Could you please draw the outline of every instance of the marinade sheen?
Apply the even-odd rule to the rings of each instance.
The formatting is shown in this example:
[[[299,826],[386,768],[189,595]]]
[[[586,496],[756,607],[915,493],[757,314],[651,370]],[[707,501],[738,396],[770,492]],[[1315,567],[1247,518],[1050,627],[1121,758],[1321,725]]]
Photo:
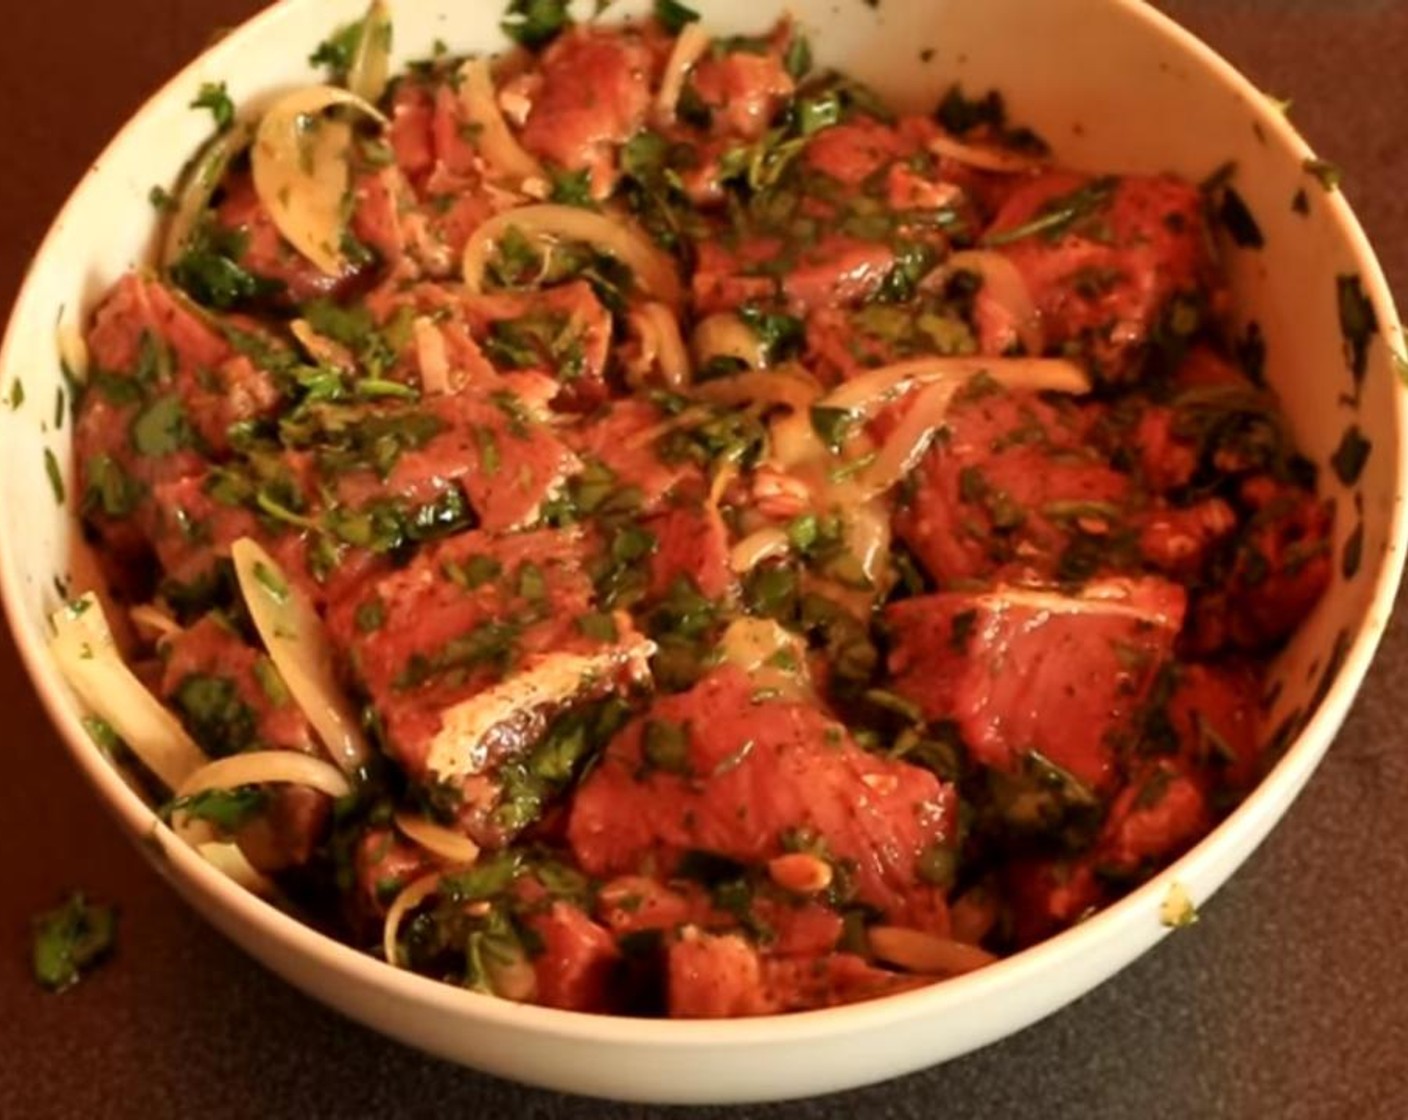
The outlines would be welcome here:
[[[218,131],[169,195],[161,260],[118,279],[91,317],[74,444],[81,516],[124,613],[115,635],[91,597],[63,611],[55,648],[110,748],[146,777],[177,831],[234,875],[394,965],[511,1000],[600,1013],[710,1017],[793,1011],[876,997],[974,969],[1053,934],[1121,895],[1196,842],[1261,776],[1260,670],[1325,589],[1333,518],[1256,368],[1238,366],[1210,191],[1169,176],[1124,177],[1058,166],[1038,136],[1009,122],[1000,96],[936,89],[933,111],[901,112],[842,74],[813,71],[807,39],[787,21],[760,34],[716,35],[671,1],[634,25],[570,24],[559,5],[512,5],[503,25],[518,47],[492,59],[440,54],[388,78],[390,24],[382,4],[319,49],[332,83],[293,91],[252,117],[213,84],[197,100]]]

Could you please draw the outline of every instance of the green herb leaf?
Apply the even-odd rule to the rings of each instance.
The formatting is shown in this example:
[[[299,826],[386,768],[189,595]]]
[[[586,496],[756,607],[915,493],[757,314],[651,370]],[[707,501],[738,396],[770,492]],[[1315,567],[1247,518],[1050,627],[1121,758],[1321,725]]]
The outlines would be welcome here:
[[[1379,328],[1377,316],[1372,304],[1364,293],[1361,279],[1358,274],[1337,275],[1337,295],[1340,326],[1344,340],[1346,357],[1349,363],[1357,391],[1367,372],[1369,344]]]
[[[506,16],[501,22],[500,27],[507,36],[529,50],[536,50],[544,46],[559,35],[571,23],[567,0],[512,0],[507,9]]]
[[[223,132],[232,127],[235,119],[235,108],[224,81],[216,83],[206,82],[201,86],[197,96],[189,106],[194,109],[207,109],[212,113],[218,130]]]
[[[211,789],[169,801],[162,809],[162,816],[169,821],[176,811],[183,812],[193,818],[209,822],[225,833],[231,833],[264,811],[268,803],[268,793],[255,785],[230,789]]]
[[[1308,158],[1303,161],[1302,167],[1305,171],[1317,179],[1322,187],[1327,192],[1333,192],[1338,189],[1342,181],[1342,170],[1332,162],[1318,158]]]
[[[165,456],[193,445],[194,434],[186,418],[181,398],[173,394],[156,398],[134,418],[130,431],[132,447],[140,454],[147,456]]]
[[[45,471],[56,503],[62,506],[66,499],[66,492],[60,466],[52,449],[46,447],[43,454]]]
[[[31,962],[34,977],[45,988],[57,992],[71,987],[79,981],[84,973],[100,962],[111,950],[115,940],[116,916],[112,907],[88,902],[82,892],[74,892],[60,907],[37,916],[33,922]]]
[[[696,11],[677,0],[654,0],[654,14],[656,19],[669,34],[678,35],[684,27],[700,18]]]

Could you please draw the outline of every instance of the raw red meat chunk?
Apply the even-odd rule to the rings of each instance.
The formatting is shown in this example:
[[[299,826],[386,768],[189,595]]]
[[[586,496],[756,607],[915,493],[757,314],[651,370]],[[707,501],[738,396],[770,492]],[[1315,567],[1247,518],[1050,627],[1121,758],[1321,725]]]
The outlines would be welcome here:
[[[1045,328],[1048,348],[1073,347],[1101,380],[1119,381],[1137,377],[1149,338],[1175,296],[1205,289],[1210,274],[1209,239],[1202,214],[1202,197],[1196,186],[1171,177],[1132,177],[1098,179],[1063,171],[1041,175],[1012,190],[985,235],[1014,263],[1025,280]],[[1047,222],[1039,231],[1019,236],[1024,226]]]
[[[758,692],[745,672],[725,666],[704,677],[691,691],[658,699],[648,713],[621,732],[574,796],[567,836],[580,865],[593,876],[632,874],[651,864],[667,868],[685,851],[702,850],[752,865],[783,853],[790,838],[812,836],[853,880],[856,897],[902,920],[923,912],[935,923],[947,920],[941,897],[921,880],[916,864],[928,849],[954,843],[955,792],[927,771],[861,751],[841,727],[813,705]]]
[[[954,720],[976,760],[1001,771],[1016,772],[1027,752],[1036,752],[1094,790],[1108,790],[1117,779],[1115,743],[1130,725],[1158,669],[1169,657],[1183,618],[1185,599],[1182,587],[1156,579],[1092,582],[1078,597],[1010,586],[977,593],[948,592],[905,600],[888,607],[884,615],[895,639],[888,665],[895,691],[919,705],[928,720]]]

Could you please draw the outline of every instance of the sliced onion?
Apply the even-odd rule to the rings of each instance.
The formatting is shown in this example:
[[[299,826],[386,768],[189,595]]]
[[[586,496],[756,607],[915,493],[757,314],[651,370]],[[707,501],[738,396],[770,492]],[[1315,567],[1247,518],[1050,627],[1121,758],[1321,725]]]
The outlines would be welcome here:
[[[590,681],[604,679],[622,671],[640,680],[648,676],[648,661],[655,651],[655,644],[631,630],[629,616],[617,615],[617,624],[620,642],[589,654],[558,652],[548,654],[531,665],[442,712],[441,728],[429,745],[426,768],[441,781],[452,781],[481,772],[489,761],[484,739],[493,728],[523,713],[545,707],[558,708],[575,698]]]
[[[211,761],[187,776],[176,789],[177,797],[188,797],[211,790],[225,790],[274,783],[308,786],[337,800],[353,791],[346,775],[325,760],[294,750],[265,750],[246,752]]]
[[[184,730],[177,719],[142,684],[122,659],[97,596],[91,591],[51,615],[55,633],[49,646],[61,673],[85,706],[108,724],[152,773],[170,789],[177,789],[191,775],[207,763],[207,757]]]
[[[630,268],[641,291],[675,308],[681,305],[682,291],[674,261],[656,246],[642,231],[622,217],[615,217],[575,207],[541,203],[502,212],[479,226],[467,241],[463,258],[463,273],[466,286],[471,293],[481,293],[488,259],[499,241],[510,229],[516,229],[531,242],[538,243],[562,240],[588,243],[618,259]]]
[[[398,830],[435,856],[452,864],[465,865],[474,864],[480,853],[480,847],[468,837],[436,823],[424,817],[397,812],[393,819]]]
[[[1023,346],[1029,355],[1040,355],[1045,348],[1040,319],[1033,303],[1027,283],[1011,259],[1002,253],[991,250],[965,250],[953,254],[925,280],[926,284],[933,280],[942,280],[960,271],[972,272],[981,276],[985,292],[1010,313]]]
[[[631,312],[627,320],[639,339],[641,372],[657,367],[665,386],[678,391],[688,385],[691,379],[689,358],[683,343],[675,313],[665,304],[651,301]]]
[[[385,92],[388,84],[393,29],[389,11],[384,0],[373,0],[362,21],[357,50],[348,69],[347,86],[352,93],[370,103],[377,103]]]
[[[647,446],[673,431],[705,422],[710,416],[709,410],[701,406],[689,408],[656,424],[633,433],[624,439],[622,445],[624,449],[633,450]]]
[[[872,495],[883,493],[899,482],[918,466],[935,431],[943,424],[948,407],[959,386],[956,380],[934,382],[920,390],[899,424],[883,446],[874,460],[857,479],[858,486],[864,493]]]
[[[880,500],[864,500],[846,493],[844,489],[836,488],[832,493],[840,504],[844,538],[847,550],[854,555],[871,587],[878,591],[883,590],[887,577],[891,543],[891,520],[889,508]]]
[[[683,28],[677,38],[663,73],[661,85],[656,97],[655,110],[657,121],[661,126],[667,127],[675,123],[677,105],[685,81],[691,68],[710,45],[710,38],[697,22],[691,22]]]
[[[413,321],[412,328],[422,389],[427,394],[444,394],[449,392],[451,387],[450,369],[444,336],[440,329],[432,319],[422,315]]]
[[[762,369],[766,364],[766,348],[759,335],[733,313],[717,313],[705,317],[696,324],[691,340],[691,344],[696,364],[701,367],[718,358],[733,358],[741,361],[750,369]]]
[[[476,146],[487,162],[499,175],[493,176],[519,186],[526,180],[546,180],[547,176],[541,164],[519,144],[502,115],[496,96],[489,62],[485,57],[465,61],[460,71],[460,102],[469,124],[478,130],[475,140]]]
[[[56,331],[56,342],[61,364],[68,377],[78,384],[83,384],[87,381],[90,359],[87,343],[79,326],[70,321],[59,325]]]
[[[176,195],[175,208],[167,224],[161,251],[161,266],[169,269],[180,258],[233,160],[250,146],[254,131],[248,122],[238,121],[232,127],[212,137],[200,151],[185,171]]]
[[[356,712],[337,682],[331,645],[322,622],[311,602],[261,546],[248,537],[235,541],[230,551],[240,589],[253,621],[289,691],[318,734],[330,756],[349,775],[363,768],[370,754]]]
[[[846,382],[820,401],[820,405],[868,417],[875,415],[892,399],[913,386],[948,379],[963,381],[983,372],[1008,388],[1035,391],[1054,391],[1083,395],[1091,391],[1091,380],[1077,365],[1062,359],[974,357],[931,357],[908,360],[868,371]]]
[[[356,360],[347,348],[341,344],[320,334],[305,319],[294,319],[289,324],[290,331],[306,353],[317,363],[329,366],[345,372],[352,372],[356,367]]]
[[[335,277],[345,270],[346,262],[341,245],[345,229],[344,202],[349,188],[351,128],[347,122],[319,116],[330,109],[347,107],[385,126],[386,118],[371,104],[351,92],[330,86],[316,86],[292,92],[275,103],[260,120],[250,158],[255,191],[283,238],[324,273]],[[316,122],[314,135],[309,136],[311,122]]]
[[[732,571],[741,575],[749,573],[758,565],[770,559],[788,555],[791,550],[791,544],[786,532],[779,527],[770,526],[758,530],[736,543],[731,549],[729,555],[729,564]]]
[[[1027,173],[1042,170],[1046,165],[1043,161],[1008,149],[973,145],[946,135],[931,138],[927,145],[934,154],[978,169],[1000,173]]]
[[[977,970],[993,963],[999,958],[979,947],[917,930],[892,926],[872,926],[868,932],[869,947],[876,958],[911,972],[927,975],[952,976]]]
[[[724,661],[752,675],[768,670],[789,674],[795,680],[804,680],[806,667],[806,647],[798,636],[771,619],[742,616],[731,621],[720,640],[719,651]],[[791,668],[778,664],[783,654],[791,655]]]
[[[183,633],[183,628],[168,614],[153,604],[142,604],[129,610],[129,620],[142,638],[153,641]]]
[[[713,403],[728,406],[752,403],[786,406],[795,412],[804,412],[820,397],[820,388],[816,381],[805,373],[783,368],[770,371],[752,371],[703,382],[695,387],[692,394]]]
[[[208,841],[193,845],[197,852],[219,871],[250,892],[265,898],[278,897],[278,889],[274,882],[252,866],[236,843],[222,841]]]
[[[399,927],[406,914],[413,910],[439,889],[442,873],[434,872],[413,881],[400,892],[389,907],[383,926],[383,950],[387,961],[395,967],[400,967],[398,947]]]

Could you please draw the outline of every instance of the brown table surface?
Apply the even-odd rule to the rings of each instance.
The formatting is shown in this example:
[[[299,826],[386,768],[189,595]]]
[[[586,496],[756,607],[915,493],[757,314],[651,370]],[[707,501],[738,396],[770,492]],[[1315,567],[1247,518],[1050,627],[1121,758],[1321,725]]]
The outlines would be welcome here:
[[[1397,675],[1408,668],[1408,636],[1399,616],[1337,744],[1280,829],[1205,910],[1202,921],[1067,1010],[999,1045],[957,1062],[875,1088],[801,1103],[740,1110],[765,1117],[1323,1117],[1408,1116],[1400,1091],[1408,1080],[1408,758],[1400,747],[1408,719],[1395,702]],[[4,773],[0,822],[0,1114],[9,1117],[526,1115],[554,1119],[651,1113],[525,1089],[427,1058],[339,1018],[265,973],[179,902],[129,847],[67,760],[5,638],[0,640]],[[137,0],[40,3],[6,0],[0,30],[0,306],[8,306],[29,256],[66,193],[119,124],[218,27],[235,24],[258,6],[255,0]],[[1294,98],[1293,117],[1324,155],[1344,166],[1350,197],[1376,244],[1401,303],[1408,302],[1408,66],[1408,2],[1385,0],[1167,0],[1162,4],[1278,96]],[[27,972],[28,918],[74,885],[121,905],[117,957],[78,988],[58,997],[40,993]]]

